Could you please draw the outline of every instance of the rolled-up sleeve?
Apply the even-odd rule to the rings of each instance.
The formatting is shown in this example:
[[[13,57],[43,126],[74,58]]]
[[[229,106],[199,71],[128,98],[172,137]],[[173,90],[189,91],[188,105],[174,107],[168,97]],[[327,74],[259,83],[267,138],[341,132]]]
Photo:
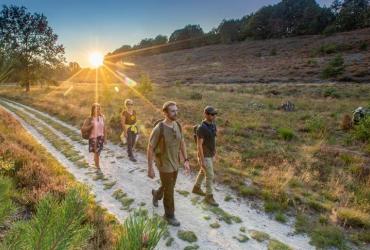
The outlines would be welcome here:
[[[159,134],[160,130],[159,132],[160,129],[158,124],[157,126],[155,126],[151,133],[150,137],[149,142],[152,146],[153,147],[155,147],[157,145],[159,137]]]

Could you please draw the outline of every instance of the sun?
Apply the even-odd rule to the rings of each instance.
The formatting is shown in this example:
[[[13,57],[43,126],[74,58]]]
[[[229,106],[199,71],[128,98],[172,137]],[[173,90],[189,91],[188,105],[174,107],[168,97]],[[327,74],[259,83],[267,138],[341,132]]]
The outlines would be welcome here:
[[[91,53],[90,53],[89,57],[89,61],[91,65],[95,68],[97,68],[103,65],[104,55],[103,57],[102,53],[96,51]]]

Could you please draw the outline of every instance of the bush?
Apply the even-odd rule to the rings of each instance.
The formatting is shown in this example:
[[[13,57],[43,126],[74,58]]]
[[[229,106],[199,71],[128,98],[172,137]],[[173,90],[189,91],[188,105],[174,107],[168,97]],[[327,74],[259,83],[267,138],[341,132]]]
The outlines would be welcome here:
[[[279,136],[283,139],[287,141],[291,141],[295,136],[293,130],[289,128],[279,128],[277,131]]]
[[[367,117],[361,120],[359,124],[354,127],[353,135],[355,139],[365,142],[369,142],[370,140],[370,116],[367,116]]]
[[[164,234],[167,228],[165,223],[160,217],[156,216],[149,218],[146,210],[137,210],[126,219],[123,226],[122,230],[120,233],[116,249],[118,250],[135,249],[146,249],[151,250],[155,248],[161,238]]]
[[[324,79],[336,77],[342,74],[343,74],[345,68],[344,65],[344,60],[342,56],[341,55],[337,55],[336,57],[329,61],[329,62],[322,72],[321,75]]]
[[[49,194],[37,204],[36,213],[32,219],[28,221],[22,221],[18,222],[12,227],[10,232],[5,236],[4,247],[8,249],[78,249],[86,247],[88,240],[92,234],[92,230],[90,226],[85,224],[88,197],[86,191],[81,191],[74,189],[68,192],[64,200],[60,202]]]
[[[333,247],[335,247],[339,249],[346,249],[345,238],[343,234],[340,229],[334,226],[317,226],[311,233],[311,239],[310,243],[319,248],[320,249],[327,249]]]
[[[137,90],[142,94],[147,94],[153,91],[153,85],[151,80],[147,74],[142,74],[140,80],[139,84],[136,87]]]

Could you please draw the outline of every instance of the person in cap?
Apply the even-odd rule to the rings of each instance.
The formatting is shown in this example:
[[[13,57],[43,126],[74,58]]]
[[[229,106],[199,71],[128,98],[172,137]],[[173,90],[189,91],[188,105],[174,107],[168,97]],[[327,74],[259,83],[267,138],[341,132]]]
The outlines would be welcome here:
[[[218,113],[216,109],[211,106],[207,106],[204,110],[204,119],[201,124],[197,126],[196,131],[197,153],[198,161],[200,168],[195,184],[192,191],[194,193],[205,197],[204,201],[208,204],[214,206],[218,206],[218,204],[215,200],[213,196],[213,192],[214,172],[213,165],[214,159],[216,152],[216,142],[217,128],[215,122],[216,116]],[[206,192],[202,192],[201,185],[204,179],[206,184]]]

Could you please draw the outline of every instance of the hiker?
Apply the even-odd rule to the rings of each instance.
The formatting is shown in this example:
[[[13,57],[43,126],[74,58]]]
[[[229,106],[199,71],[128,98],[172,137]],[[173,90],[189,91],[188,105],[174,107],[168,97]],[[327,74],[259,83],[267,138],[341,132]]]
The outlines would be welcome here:
[[[121,114],[121,122],[123,129],[124,137],[126,138],[127,146],[127,150],[128,156],[131,161],[135,162],[137,161],[135,157],[134,158],[133,150],[137,140],[138,136],[138,128],[136,124],[137,120],[136,112],[133,108],[134,102],[130,99],[126,99],[124,102],[124,109],[122,113]]]
[[[168,100],[163,106],[162,109],[165,119],[156,122],[155,126],[150,136],[147,152],[148,162],[148,176],[153,179],[156,176],[153,168],[153,157],[159,171],[161,186],[158,190],[152,190],[153,200],[153,204],[156,208],[158,205],[158,200],[163,199],[164,209],[165,211],[164,218],[171,226],[179,226],[180,222],[175,218],[174,193],[174,189],[180,165],[180,156],[184,161],[184,167],[187,174],[190,172],[190,168],[181,126],[177,119],[178,109],[176,103]]]
[[[218,203],[214,200],[213,193],[213,184],[214,178],[213,161],[216,151],[216,140],[217,128],[215,124],[216,114],[217,116],[217,110],[211,106],[207,106],[204,110],[204,119],[201,124],[194,127],[194,135],[197,145],[197,153],[198,161],[200,168],[195,184],[191,192],[205,197],[204,201],[208,204],[214,206],[218,206]],[[205,177],[206,185],[206,192],[204,193],[201,188],[201,185]]]
[[[89,118],[85,120],[82,130],[88,131],[89,135],[88,137],[89,143],[89,152],[94,153],[94,159],[95,165],[99,171],[100,169],[100,154],[103,149],[103,144],[106,144],[106,129],[104,121],[104,117],[101,112],[101,107],[99,103],[94,103],[91,108],[91,113]]]

